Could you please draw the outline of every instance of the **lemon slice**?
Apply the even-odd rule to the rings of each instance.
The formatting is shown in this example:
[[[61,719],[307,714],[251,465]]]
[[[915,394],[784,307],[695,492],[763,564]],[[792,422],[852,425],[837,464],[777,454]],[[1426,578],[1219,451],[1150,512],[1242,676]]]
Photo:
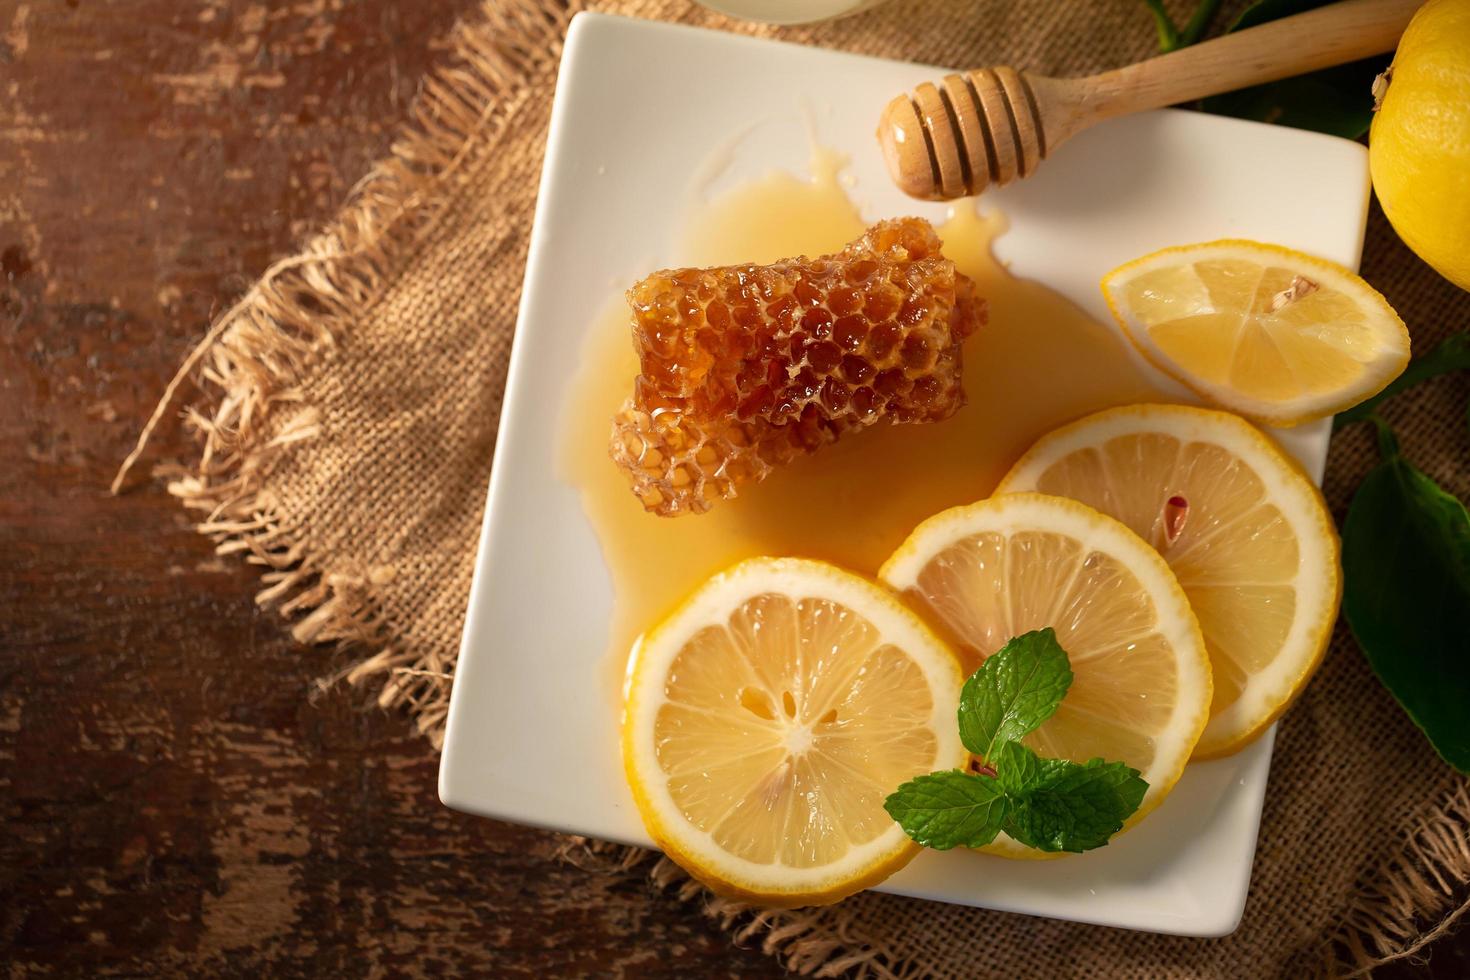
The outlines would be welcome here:
[[[637,644],[629,670],[622,739],[625,773],[646,828],[670,857],[717,892],[767,905],[787,907],[830,903],[881,881],[907,863],[918,849],[883,809],[884,797],[915,775],[962,765],[967,756],[958,735],[956,711],[962,677],[956,657],[907,607],[879,586],[830,565],[800,559],[751,559],[713,578]]]
[[[953,640],[968,672],[1014,636],[1050,625],[1070,659],[1075,681],[1054,715],[1023,741],[1041,755],[1083,762],[1096,757],[1128,763],[1150,784],[1139,809],[1124,826],[1131,827],[1165,798],[1179,777],[1205,725],[1211,697],[1210,669],[1199,627],[1179,584],[1157,553],[1121,523],[1072,500],[1038,494],[1012,494],[945,511],[921,524],[880,569],[880,578],[915,601]],[[1014,857],[1043,856],[1003,835],[982,850]]]
[[[1321,493],[1299,466],[1254,426],[1229,413],[1182,406],[1144,405],[1103,411],[1046,435],[1012,468],[996,492],[1035,491],[1073,498],[1118,519],[1151,544],[1168,561],[1198,617],[1213,666],[1214,690],[1211,718],[1195,750],[1196,759],[1230,754],[1259,736],[1305,686],[1327,648],[1341,592],[1338,537]]]
[[[1243,240],[1222,241],[1164,249],[1108,272],[1101,284],[1108,303],[1128,337],[1150,361],[1215,404],[1269,424],[1291,426],[1339,412],[1377,393],[1402,371],[1409,360],[1410,340],[1403,322],[1379,292],[1345,267],[1284,247]]]

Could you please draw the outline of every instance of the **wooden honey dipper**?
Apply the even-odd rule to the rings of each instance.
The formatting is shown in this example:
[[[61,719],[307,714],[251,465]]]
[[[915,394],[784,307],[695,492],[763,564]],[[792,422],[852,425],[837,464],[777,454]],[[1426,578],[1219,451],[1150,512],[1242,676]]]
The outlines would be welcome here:
[[[1392,50],[1421,0],[1349,0],[1235,33],[1122,68],[1082,78],[1053,78],[1004,67],[979,69],[946,76],[939,85],[927,82],[886,105],[877,134],[893,181],[909,196],[926,200],[945,200],[978,194],[987,187],[1030,176],[1044,159],[1071,136],[1101,121],[1234,90],[1364,58]]]

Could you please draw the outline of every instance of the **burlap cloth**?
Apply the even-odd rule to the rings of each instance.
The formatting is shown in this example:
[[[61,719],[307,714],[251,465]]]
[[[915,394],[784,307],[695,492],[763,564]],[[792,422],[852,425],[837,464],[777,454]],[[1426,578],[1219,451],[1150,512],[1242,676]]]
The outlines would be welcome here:
[[[365,656],[345,679],[377,691],[381,705],[404,707],[437,746],[468,592],[557,63],[567,22],[582,3],[560,0],[492,0],[458,29],[453,57],[428,80],[392,155],[360,184],[335,224],[274,268],[214,327],[184,371],[199,387],[186,414],[203,447],[198,465],[173,472],[170,486],[221,547],[266,567],[261,601],[279,608],[303,642],[346,641]],[[800,973],[958,977],[1256,977],[1358,972],[1420,950],[1465,911],[1470,870],[1470,795],[1373,678],[1342,627],[1323,669],[1281,725],[1245,918],[1237,933],[1220,941],[1169,938],[867,894],[825,910],[769,913],[712,900],[667,863],[605,860],[626,873],[646,873]],[[1066,75],[1114,66],[1149,55],[1155,38],[1142,4],[1129,0],[1044,2],[897,0],[873,12],[821,27],[782,30],[737,24],[675,0],[636,0],[585,5],[899,58],[954,65],[1005,63]],[[1470,319],[1470,299],[1411,256],[1375,210],[1362,269],[1403,314],[1421,351]],[[1408,453],[1452,492],[1468,493],[1465,376],[1428,383],[1387,409]],[[1334,440],[1325,491],[1338,516],[1376,456],[1366,432],[1349,430]]]

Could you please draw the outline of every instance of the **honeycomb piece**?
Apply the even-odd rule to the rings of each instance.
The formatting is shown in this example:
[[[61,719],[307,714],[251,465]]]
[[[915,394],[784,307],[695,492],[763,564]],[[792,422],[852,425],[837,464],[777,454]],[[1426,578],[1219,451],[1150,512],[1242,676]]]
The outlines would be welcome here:
[[[773,470],[836,440],[844,430],[857,427],[851,421],[823,419],[813,406],[789,424],[776,425],[761,419],[742,422],[731,417],[704,421],[676,408],[646,410],[630,397],[614,418],[610,450],[613,460],[629,477],[634,491],[646,509],[665,517],[704,512],[718,500],[734,498],[740,484],[761,482]]]
[[[976,297],[973,283],[940,254],[940,240],[926,220],[909,218],[880,222],[840,252],[817,259],[790,259],[766,266],[749,265],[659,272],[636,284],[628,294],[641,370],[630,398],[615,418],[610,452],[646,508],[665,516],[704,512],[717,500],[735,497],[739,484],[758,482],[777,467],[880,419],[905,424],[947,419],[964,404],[960,345],[984,319],[984,302]]]

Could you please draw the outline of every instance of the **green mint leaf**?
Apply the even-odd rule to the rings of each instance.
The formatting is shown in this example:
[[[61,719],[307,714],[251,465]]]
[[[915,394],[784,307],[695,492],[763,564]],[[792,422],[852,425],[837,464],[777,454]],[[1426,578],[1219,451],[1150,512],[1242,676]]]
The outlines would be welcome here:
[[[958,716],[961,739],[970,751],[990,762],[1001,743],[1016,741],[1033,731],[1053,714],[1069,688],[1073,678],[1066,653],[1058,643],[1053,629],[1047,628],[1015,637],[989,658],[966,682],[961,693]]]
[[[1074,680],[1068,658],[1050,627],[1015,637],[993,655],[965,682],[957,715],[965,748],[982,757],[991,771],[981,776],[958,770],[925,774],[905,783],[886,798],[885,809],[913,841],[941,851],[958,846],[979,847],[991,842],[1002,829],[1021,844],[1047,851],[1083,851],[1105,845],[1137,809],[1148,787],[1137,771],[1123,764],[1094,759],[1083,766],[1066,760],[1041,758],[1019,741],[1053,714]]]
[[[1001,786],[1008,796],[1019,800],[1073,763],[1057,759],[1043,759],[1019,742],[1006,742],[999,747],[994,763]]]
[[[1387,458],[1364,479],[1353,498],[1343,530],[1344,613],[1372,669],[1446,762],[1462,773],[1470,773],[1470,613],[1470,518],[1463,504],[1399,455],[1390,435],[1379,440]]]
[[[885,799],[885,809],[911,839],[924,846],[945,851],[956,846],[977,847],[990,843],[998,833],[1006,818],[1008,803],[998,781],[994,778],[969,774],[958,769],[921,775],[903,784]]]
[[[1334,430],[1355,422],[1366,420],[1373,415],[1382,403],[1409,388],[1438,375],[1458,370],[1470,369],[1470,333],[1459,333],[1446,338],[1432,351],[1413,360],[1399,376],[1378,394],[1338,415],[1334,420]]]
[[[1333,134],[1351,139],[1359,138],[1368,131],[1372,118],[1373,98],[1371,92],[1373,80],[1389,64],[1390,56],[1384,55],[1206,99],[1200,105],[1205,111]],[[1226,33],[1234,32],[1320,7],[1333,0],[1260,0],[1243,12]]]
[[[1137,809],[1148,787],[1137,771],[1121,763],[1107,763],[1095,758],[1084,765],[1056,760],[1043,760],[1053,764],[1048,772],[1021,797],[1011,800],[1004,828],[1006,833],[1019,842],[1042,851],[1082,852],[1105,845]]]

